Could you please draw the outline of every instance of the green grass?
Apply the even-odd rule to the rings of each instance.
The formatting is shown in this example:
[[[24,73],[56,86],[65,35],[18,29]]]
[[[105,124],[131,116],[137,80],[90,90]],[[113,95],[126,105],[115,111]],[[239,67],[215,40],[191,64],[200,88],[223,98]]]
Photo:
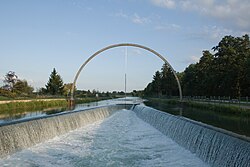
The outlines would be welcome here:
[[[181,105],[180,101],[175,99],[168,99],[154,98],[151,98],[147,99],[151,102],[156,103],[161,103],[173,105]]]
[[[12,100],[12,99],[4,96],[0,96],[0,101],[5,100]]]
[[[177,105],[185,107],[189,107],[193,108],[209,110],[211,111],[224,113],[234,115],[241,115],[250,116],[250,109],[244,108],[236,105],[232,105],[215,103],[204,103],[192,101],[185,101],[181,102],[177,100],[169,99],[168,99],[150,98],[149,101],[153,103],[159,103],[167,105]]]
[[[17,110],[29,110],[45,108],[52,107],[67,107],[68,103],[66,100],[52,100],[50,101],[39,101],[21,102],[12,102],[8,103],[0,104],[0,113],[8,111]]]
[[[34,111],[48,108],[53,107],[61,107],[65,108],[69,105],[67,100],[53,100],[44,101],[40,100],[40,101],[33,99],[32,101],[28,102],[12,102],[8,103],[0,104],[0,114],[2,113],[6,113],[15,111],[19,112],[26,111]],[[110,98],[105,97],[101,97],[97,98],[93,97],[94,98],[84,98],[78,99],[76,100],[76,104],[86,103],[95,102],[97,101],[109,99]],[[10,99],[5,99],[8,100]]]
[[[45,108],[54,107],[66,107],[68,106],[68,102],[65,98],[65,100],[55,100],[45,101],[39,100],[41,101],[35,100],[33,100],[29,102],[12,102],[8,103],[0,104],[0,113],[3,112],[13,110],[29,110]],[[99,97],[98,99],[93,97],[94,98],[86,98],[76,99],[76,104],[87,103],[94,102],[102,100],[106,100],[110,98],[104,97]],[[8,100],[7,98],[6,100]]]
[[[99,101],[104,100],[111,99],[107,97],[101,97],[97,98],[95,97],[91,97],[89,98],[82,98],[76,99],[75,103],[76,101],[76,105],[77,104],[87,103]]]
[[[185,101],[183,102],[184,106],[186,106],[195,108],[211,110],[217,112],[227,113],[234,114],[241,114],[250,116],[250,110],[246,108],[244,108],[234,105],[221,104],[213,103],[203,103],[191,101]]]

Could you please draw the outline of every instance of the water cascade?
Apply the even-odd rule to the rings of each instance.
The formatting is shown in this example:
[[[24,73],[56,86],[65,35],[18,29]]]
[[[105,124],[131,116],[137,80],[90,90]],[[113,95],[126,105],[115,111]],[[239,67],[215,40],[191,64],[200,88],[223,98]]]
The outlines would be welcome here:
[[[198,122],[194,121],[178,116],[174,116],[164,112],[159,111],[155,109],[149,107],[137,105],[132,108],[139,118],[150,124],[167,136],[171,138],[180,145],[194,153],[204,161],[213,166],[250,166],[250,142],[249,138],[232,133],[219,128],[217,128]]]
[[[4,157],[11,154],[34,145],[45,141],[59,135],[64,134],[72,130],[76,129],[85,125],[96,121],[101,120],[109,116],[118,110],[119,110],[125,107],[122,105],[111,105],[113,106],[100,107],[86,110],[82,111],[68,112],[57,114],[50,116],[15,122],[10,124],[0,125],[0,158]]]

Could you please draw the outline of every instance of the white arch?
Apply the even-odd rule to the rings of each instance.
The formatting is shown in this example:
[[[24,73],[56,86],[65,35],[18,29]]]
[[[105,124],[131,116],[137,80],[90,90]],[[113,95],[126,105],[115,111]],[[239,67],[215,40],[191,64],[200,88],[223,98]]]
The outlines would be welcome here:
[[[144,49],[154,54],[164,61],[168,66],[170,68],[174,75],[178,85],[180,101],[182,101],[182,91],[181,86],[179,80],[175,71],[166,59],[161,55],[157,52],[152,49],[149,48],[138,44],[126,43],[120,43],[122,44],[118,44],[110,45],[96,52],[85,61],[81,66],[76,74],[72,85],[71,92],[71,99],[69,100],[73,101],[74,99],[74,91],[76,83],[77,80],[82,70],[86,65],[89,62],[95,57],[99,54],[109,49],[118,47],[127,46],[135,47]]]

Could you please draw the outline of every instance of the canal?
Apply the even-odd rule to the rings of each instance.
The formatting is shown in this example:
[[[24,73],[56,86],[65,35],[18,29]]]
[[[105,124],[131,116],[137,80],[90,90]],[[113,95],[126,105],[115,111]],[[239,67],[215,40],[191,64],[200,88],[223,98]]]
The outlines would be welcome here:
[[[236,114],[224,112],[220,112],[211,110],[203,109],[199,109],[192,107],[183,107],[162,102],[162,101],[157,102],[155,101],[149,101],[145,102],[146,105],[165,112],[175,115],[179,115],[190,119],[210,125],[220,128],[225,129],[232,132],[249,137],[250,137],[250,118],[248,115],[244,114]]]

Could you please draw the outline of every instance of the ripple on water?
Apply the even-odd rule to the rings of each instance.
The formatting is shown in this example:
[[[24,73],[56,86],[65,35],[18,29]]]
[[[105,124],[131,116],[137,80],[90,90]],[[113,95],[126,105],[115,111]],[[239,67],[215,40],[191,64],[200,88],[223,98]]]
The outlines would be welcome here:
[[[60,167],[67,167],[74,166],[78,167],[83,166],[158,166],[186,166],[195,167],[208,166],[193,154],[181,147],[154,128],[137,117],[133,111],[126,110],[122,110],[117,112],[105,120],[96,122],[69,133],[40,144],[28,149],[22,151],[0,161],[0,166],[18,166],[33,167],[37,166]]]

